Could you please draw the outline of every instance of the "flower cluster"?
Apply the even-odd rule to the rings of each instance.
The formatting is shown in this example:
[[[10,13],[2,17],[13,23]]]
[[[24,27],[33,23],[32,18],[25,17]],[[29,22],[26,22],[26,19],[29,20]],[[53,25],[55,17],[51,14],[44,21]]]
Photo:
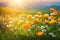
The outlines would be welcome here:
[[[50,8],[50,11],[53,13],[48,14],[50,13],[44,13],[44,15],[41,11],[36,13],[36,14],[33,15],[29,14],[25,14],[23,13],[16,17],[11,18],[13,17],[8,17],[8,21],[7,18],[4,17],[3,20],[4,25],[5,24],[8,29],[13,30],[17,29],[22,30],[33,31],[35,31],[33,32],[37,35],[35,36],[39,36],[39,37],[44,35],[44,33],[47,33],[45,32],[50,31],[50,29],[49,31],[50,27],[52,27],[51,31],[54,27],[55,29],[55,26],[60,24],[60,15],[59,11],[58,13],[56,9],[52,8]],[[51,34],[50,32],[49,35]],[[29,30],[29,29],[30,29],[31,30]],[[37,30],[37,31],[36,32],[36,30]]]

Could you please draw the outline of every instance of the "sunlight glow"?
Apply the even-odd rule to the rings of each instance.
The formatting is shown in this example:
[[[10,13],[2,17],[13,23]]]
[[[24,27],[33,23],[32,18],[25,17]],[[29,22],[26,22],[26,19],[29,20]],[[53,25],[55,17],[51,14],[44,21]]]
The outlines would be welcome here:
[[[21,0],[10,0],[8,3],[9,7],[17,8],[22,6],[23,5],[23,1]]]

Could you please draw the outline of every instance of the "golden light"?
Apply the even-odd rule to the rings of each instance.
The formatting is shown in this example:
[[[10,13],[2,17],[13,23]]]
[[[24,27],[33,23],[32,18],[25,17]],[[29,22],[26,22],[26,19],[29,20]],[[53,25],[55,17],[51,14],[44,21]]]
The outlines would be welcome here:
[[[22,7],[24,2],[25,1],[19,0],[9,0],[8,2],[8,6],[14,8]]]

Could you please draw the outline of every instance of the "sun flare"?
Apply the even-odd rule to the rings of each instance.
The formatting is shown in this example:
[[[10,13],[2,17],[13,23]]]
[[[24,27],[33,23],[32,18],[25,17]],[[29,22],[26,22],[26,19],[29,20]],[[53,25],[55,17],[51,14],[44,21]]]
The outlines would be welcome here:
[[[18,8],[16,7],[21,7],[23,5],[23,1],[21,0],[10,0],[8,3],[9,7]]]

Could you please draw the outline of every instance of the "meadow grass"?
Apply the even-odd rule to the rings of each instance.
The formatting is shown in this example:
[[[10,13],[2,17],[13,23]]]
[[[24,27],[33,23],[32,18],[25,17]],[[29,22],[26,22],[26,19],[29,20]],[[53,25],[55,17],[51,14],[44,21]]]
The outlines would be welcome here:
[[[40,11],[39,12],[38,11],[14,10],[13,9],[5,9],[5,8],[2,9],[1,7],[2,10],[1,10],[2,12],[1,13],[3,13],[3,14],[1,14],[2,17],[0,17],[2,19],[0,20],[0,40],[60,40],[60,13],[57,14],[57,15],[52,15],[52,16],[55,16],[53,17],[54,20],[51,21],[51,19],[48,18],[50,17],[50,12],[49,11],[46,14],[45,11],[43,10],[42,14],[41,13]],[[45,19],[48,20],[48,22],[46,21],[46,23],[45,23]],[[42,22],[40,23],[40,19]],[[3,20],[3,18],[5,19]],[[43,15],[41,16],[41,15]],[[57,20],[55,21],[55,20]],[[47,10],[46,10],[47,11]],[[11,15],[10,15],[11,14]],[[12,15],[13,14],[13,15]],[[48,14],[48,15],[47,15]],[[44,16],[45,15],[45,16]],[[15,17],[15,18],[14,17]],[[21,17],[21,18],[20,18]],[[35,19],[36,18],[36,19]],[[47,19],[46,18],[47,18]],[[58,19],[59,18],[59,19]],[[46,24],[47,23],[47,24]]]

